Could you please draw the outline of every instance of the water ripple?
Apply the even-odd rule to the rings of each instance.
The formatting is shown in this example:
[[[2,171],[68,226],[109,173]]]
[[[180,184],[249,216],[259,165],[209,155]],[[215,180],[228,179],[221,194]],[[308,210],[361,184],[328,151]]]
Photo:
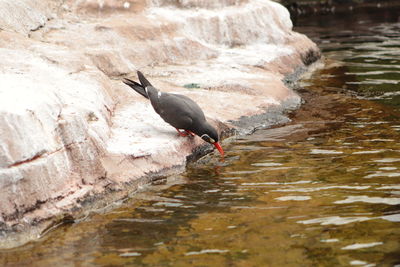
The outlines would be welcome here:
[[[136,252],[125,252],[127,253],[123,253],[118,256],[125,257],[135,257],[140,256],[143,254]]]
[[[252,166],[261,167],[270,167],[281,166],[284,164],[278,163],[270,162],[267,162],[263,163],[255,163],[251,164]]]
[[[311,154],[323,154],[330,155],[341,154],[344,152],[340,151],[333,150],[317,149],[312,149],[310,153]]]
[[[309,200],[312,198],[309,196],[282,196],[284,197],[279,197],[275,198],[276,200],[283,201],[300,201]]]
[[[384,243],[382,242],[373,242],[371,243],[357,243],[350,245],[347,246],[342,248],[342,250],[354,250],[359,249],[368,248],[376,246],[381,245]]]
[[[379,204],[398,205],[400,204],[400,198],[388,198],[378,197],[360,196],[348,196],[346,199],[333,202],[336,204],[346,204],[358,202],[363,202],[368,203]]]
[[[358,260],[352,260],[351,262],[350,260],[350,265],[362,265],[364,267],[373,267],[377,265],[372,263],[371,264],[367,262]]]
[[[383,163],[387,163],[400,162],[400,158],[384,158],[382,159],[374,160],[374,162]]]
[[[383,150],[382,149],[378,150],[369,150],[361,151],[353,152],[352,154],[356,155],[365,154],[375,154],[380,153],[385,151],[387,150]]]
[[[196,255],[207,254],[217,254],[215,253],[220,254],[227,253],[230,251],[228,250],[212,249],[203,249],[205,250],[197,251],[193,251],[185,253],[186,256]]]
[[[115,221],[132,222],[149,223],[160,223],[165,221],[166,220],[158,219],[153,219],[137,218],[119,218],[114,220]]]
[[[337,189],[343,189],[362,190],[368,189],[372,186],[354,186],[340,185],[337,185],[333,186],[325,186],[321,187],[305,188],[291,188],[277,189],[273,191],[286,192],[312,192],[324,190]]]
[[[368,178],[366,179],[377,177],[398,177],[400,176],[400,172],[384,172],[379,171],[375,172],[375,173],[364,176],[364,178]]]
[[[373,218],[367,217],[346,217],[336,216],[332,216],[330,217],[326,217],[313,219],[298,221],[298,223],[303,224],[311,224],[330,225],[343,225],[355,222],[361,222],[366,221],[371,219]]]
[[[382,186],[375,189],[384,190],[389,189],[400,190],[400,185],[385,185],[387,186]]]
[[[400,214],[391,214],[393,215],[388,215],[382,216],[379,218],[392,222],[400,222]]]
[[[301,180],[303,181],[289,182],[267,182],[249,183],[243,183],[240,185],[245,186],[251,186],[268,185],[282,185],[299,184],[303,184],[312,183],[312,181],[308,180]]]

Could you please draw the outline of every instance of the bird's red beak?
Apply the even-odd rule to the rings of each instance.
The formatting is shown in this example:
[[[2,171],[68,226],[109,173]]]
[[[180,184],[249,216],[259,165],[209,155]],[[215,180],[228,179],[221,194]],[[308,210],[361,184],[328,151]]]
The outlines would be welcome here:
[[[220,153],[222,157],[224,156],[224,152],[220,144],[218,143],[220,142],[216,142],[212,144],[217,148],[217,149]]]

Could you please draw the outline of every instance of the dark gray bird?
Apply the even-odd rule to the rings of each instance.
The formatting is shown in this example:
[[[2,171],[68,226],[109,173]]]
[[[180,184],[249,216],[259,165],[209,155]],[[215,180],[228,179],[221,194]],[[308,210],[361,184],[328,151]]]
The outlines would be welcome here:
[[[219,142],[218,134],[215,128],[208,123],[202,110],[193,100],[183,95],[163,92],[159,91],[154,87],[151,84],[139,70],[137,73],[140,83],[125,78],[123,82],[140,94],[146,98],[149,99],[156,113],[160,115],[161,118],[175,128],[181,136],[197,135],[205,141],[214,145],[223,157],[224,152]]]

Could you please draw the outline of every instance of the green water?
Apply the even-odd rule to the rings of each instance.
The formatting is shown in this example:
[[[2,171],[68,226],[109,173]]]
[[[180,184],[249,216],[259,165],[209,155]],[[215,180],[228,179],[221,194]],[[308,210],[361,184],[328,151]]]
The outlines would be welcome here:
[[[292,122],[284,126],[258,131],[250,136],[240,137],[225,145],[226,155],[225,162],[219,162],[216,154],[189,165],[185,173],[162,180],[115,209],[103,214],[95,214],[83,221],[60,227],[39,240],[15,249],[0,252],[0,265],[9,266],[400,266],[400,91],[400,41],[399,24],[388,15],[369,18],[370,14],[359,13],[351,19],[336,17],[300,21],[298,30],[306,33],[319,43],[327,60],[325,67],[301,82],[298,90],[305,100],[305,104],[291,115]]]

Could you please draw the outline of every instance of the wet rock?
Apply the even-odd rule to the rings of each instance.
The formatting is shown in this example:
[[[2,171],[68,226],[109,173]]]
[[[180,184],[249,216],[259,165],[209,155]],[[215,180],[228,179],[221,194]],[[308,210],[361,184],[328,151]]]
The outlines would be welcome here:
[[[194,99],[204,110],[210,121],[225,135],[241,129],[249,129],[281,122],[283,109],[300,104],[300,97],[283,83],[282,78],[317,59],[319,55],[318,48],[306,36],[293,32],[288,11],[279,4],[269,1],[232,0],[210,1],[191,0],[187,1],[118,1],[114,0],[88,1],[43,1],[39,3],[28,1],[3,1],[0,5],[0,54],[0,79],[2,83],[0,90],[0,231],[13,238],[0,239],[0,247],[12,246],[34,238],[62,215],[78,217],[86,210],[120,199],[161,173],[181,171],[189,155],[197,151],[208,151],[201,138],[179,138],[174,130],[159,117],[145,99],[131,90],[119,80],[124,76],[135,78],[136,69],[142,70],[156,87],[166,91],[182,93]],[[188,83],[197,85],[188,88]]]

